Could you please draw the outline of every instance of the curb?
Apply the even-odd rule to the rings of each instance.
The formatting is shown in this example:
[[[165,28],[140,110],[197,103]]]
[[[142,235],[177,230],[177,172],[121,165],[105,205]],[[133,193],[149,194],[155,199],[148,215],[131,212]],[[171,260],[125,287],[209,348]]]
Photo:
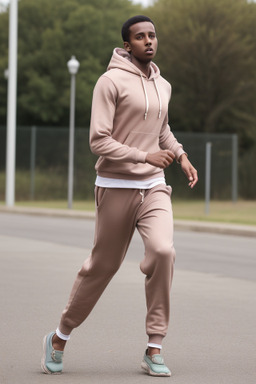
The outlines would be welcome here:
[[[197,221],[178,220],[174,220],[174,226],[175,230],[179,230],[200,232],[220,234],[249,237],[256,238],[256,226],[243,225],[224,223]],[[55,217],[61,217],[87,219],[95,220],[95,212],[63,209],[50,209],[31,207],[12,207],[0,206],[0,212],[14,214],[21,214],[42,216]]]
[[[227,223],[209,222],[178,220],[174,220],[174,226],[176,230],[185,230],[189,231],[202,232],[220,234],[230,235],[237,236],[242,236],[256,238],[256,226],[242,225]]]
[[[28,207],[7,207],[3,206],[1,207],[0,208],[0,212],[6,213],[17,214],[35,215],[39,216],[58,217],[80,218],[83,219],[95,219],[95,213],[90,211],[83,211],[64,209],[52,209],[48,208]]]

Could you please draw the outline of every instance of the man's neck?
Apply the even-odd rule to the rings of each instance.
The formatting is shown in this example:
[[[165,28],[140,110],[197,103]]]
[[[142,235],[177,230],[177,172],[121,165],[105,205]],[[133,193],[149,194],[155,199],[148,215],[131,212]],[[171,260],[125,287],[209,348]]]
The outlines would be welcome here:
[[[140,71],[145,74],[148,78],[150,77],[151,69],[150,67],[151,61],[147,63],[144,63],[140,62],[137,60],[132,56],[131,55],[131,60],[134,65],[137,66]]]

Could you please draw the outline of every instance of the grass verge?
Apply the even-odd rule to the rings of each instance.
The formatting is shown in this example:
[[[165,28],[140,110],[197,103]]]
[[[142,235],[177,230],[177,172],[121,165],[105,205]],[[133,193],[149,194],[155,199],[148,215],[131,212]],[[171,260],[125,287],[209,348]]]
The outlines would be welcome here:
[[[201,221],[231,223],[251,225],[256,225],[256,201],[247,201],[239,200],[238,202],[234,203],[227,201],[212,201],[210,204],[210,211],[208,215],[205,214],[205,205],[204,201],[193,201],[177,200],[173,199],[173,205],[174,219],[189,220],[194,220]],[[61,200],[57,200],[55,201],[29,201],[17,202],[16,206],[36,207],[54,209],[67,209],[67,201]],[[86,201],[73,201],[73,210],[94,211],[94,201],[90,200]],[[5,203],[0,202],[0,206]]]

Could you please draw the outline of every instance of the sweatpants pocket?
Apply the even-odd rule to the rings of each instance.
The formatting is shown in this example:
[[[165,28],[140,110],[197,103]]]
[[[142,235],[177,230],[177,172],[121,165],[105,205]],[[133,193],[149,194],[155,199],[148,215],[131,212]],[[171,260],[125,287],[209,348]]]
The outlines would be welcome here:
[[[160,184],[153,187],[151,191],[154,193],[157,192],[163,192],[171,197],[172,191],[172,187],[170,185]]]
[[[96,208],[99,208],[102,203],[104,197],[107,190],[107,188],[96,186],[95,189],[95,200]]]
[[[172,187],[170,185],[166,185],[166,188],[170,197],[171,197],[172,191]]]

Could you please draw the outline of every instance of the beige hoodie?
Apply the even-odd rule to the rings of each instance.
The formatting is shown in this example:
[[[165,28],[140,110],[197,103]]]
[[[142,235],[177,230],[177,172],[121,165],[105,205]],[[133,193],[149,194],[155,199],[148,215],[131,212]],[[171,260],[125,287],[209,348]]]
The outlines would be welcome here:
[[[175,155],[177,161],[184,152],[182,145],[177,142],[168,125],[168,106],[171,95],[171,86],[160,74],[158,67],[152,62],[151,67],[151,74],[148,79],[129,59],[130,55],[124,49],[116,48],[109,64],[107,72],[100,77],[94,89],[91,114],[90,137],[90,144],[92,152],[100,157],[97,162],[95,167],[98,175],[104,177],[132,180],[145,180],[163,176],[163,170],[145,163],[147,153],[153,153],[163,149],[170,149]]]

